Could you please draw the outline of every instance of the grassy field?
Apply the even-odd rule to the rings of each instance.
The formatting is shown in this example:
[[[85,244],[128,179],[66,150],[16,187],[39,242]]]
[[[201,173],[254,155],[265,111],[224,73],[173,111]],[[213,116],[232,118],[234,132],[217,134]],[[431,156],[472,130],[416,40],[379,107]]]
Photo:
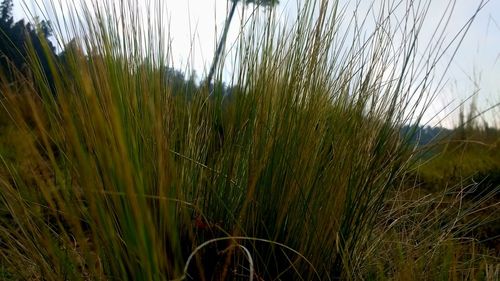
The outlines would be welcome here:
[[[18,74],[19,83],[0,83],[1,98],[0,157],[0,280],[498,280],[500,270],[499,249],[482,241],[496,239],[493,234],[478,235],[481,225],[495,225],[495,218],[486,214],[498,212],[498,177],[486,191],[468,199],[469,191],[481,185],[469,180],[479,166],[487,174],[498,173],[498,135],[489,140],[487,151],[478,152],[462,138],[435,148],[414,148],[412,130],[401,136],[401,125],[419,121],[438,87],[432,76],[446,46],[454,48],[453,42],[419,42],[419,37],[427,7],[386,0],[380,9],[374,9],[377,25],[369,25],[362,14],[351,21],[333,1],[306,1],[293,26],[282,27],[271,9],[256,10],[243,28],[234,48],[238,59],[231,85],[181,82],[172,77],[167,21],[160,8],[147,24],[137,25],[141,20],[136,1],[125,1],[117,12],[104,4],[77,11],[64,22],[53,22],[56,34],[72,33],[74,40],[66,46],[63,58],[47,55],[52,78],[50,82],[34,51],[26,58],[30,75]],[[460,177],[449,176],[447,165],[456,165],[460,171]],[[341,21],[355,31],[351,36],[341,30]],[[215,81],[220,81],[224,63],[219,63]],[[430,150],[434,156],[421,163]],[[395,13],[405,11],[403,21]],[[471,162],[484,162],[484,168]],[[437,34],[447,28],[436,27]],[[392,39],[401,38],[397,46]]]

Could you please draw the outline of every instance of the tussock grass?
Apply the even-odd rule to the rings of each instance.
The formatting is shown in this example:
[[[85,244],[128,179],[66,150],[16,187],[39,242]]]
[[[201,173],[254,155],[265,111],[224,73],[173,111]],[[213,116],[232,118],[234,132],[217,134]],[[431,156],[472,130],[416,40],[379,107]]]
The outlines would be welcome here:
[[[92,1],[91,6],[71,12],[66,21],[54,22],[56,32],[78,36],[65,51],[64,59],[49,57],[55,85],[49,86],[35,56],[28,57],[33,78],[17,88],[2,85],[2,106],[23,137],[18,142],[30,160],[13,159],[2,155],[0,202],[2,224],[0,228],[2,267],[13,279],[82,280],[323,280],[371,278],[371,274],[392,279],[434,266],[425,261],[408,270],[413,256],[428,257],[423,245],[453,246],[455,225],[445,232],[433,227],[423,244],[412,250],[404,247],[413,236],[391,224],[384,225],[381,219],[400,211],[396,221],[416,222],[419,208],[428,208],[432,200],[403,205],[390,203],[413,163],[414,149],[399,133],[400,124],[419,119],[423,112],[415,104],[425,105],[432,99],[431,74],[444,48],[419,47],[419,36],[428,6],[412,1],[386,1],[376,10],[376,25],[370,29],[369,16],[357,16],[351,21],[340,4],[329,1],[306,1],[293,27],[281,27],[271,9],[254,13],[242,30],[236,52],[239,61],[230,95],[225,94],[220,84],[196,87],[192,93],[173,85],[167,77],[170,50],[162,8],[144,26],[136,1],[124,1],[116,7],[105,1]],[[380,258],[390,236],[398,240],[399,260]],[[445,274],[456,259],[445,256],[450,262],[436,272]],[[344,20],[354,33],[344,33],[340,24]],[[434,227],[441,215],[435,214],[429,224]],[[430,280],[437,278],[432,270],[425,277]],[[396,15],[396,10],[404,14],[402,22]],[[392,40],[396,37],[403,38],[397,46]],[[218,65],[219,81],[224,66]],[[160,0],[149,4],[161,7]],[[440,39],[444,46],[450,42]]]

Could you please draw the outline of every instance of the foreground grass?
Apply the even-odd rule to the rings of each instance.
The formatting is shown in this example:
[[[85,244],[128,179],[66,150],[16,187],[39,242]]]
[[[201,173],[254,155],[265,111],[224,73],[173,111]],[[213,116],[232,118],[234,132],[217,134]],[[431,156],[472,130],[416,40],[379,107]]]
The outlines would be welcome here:
[[[48,85],[34,55],[28,59],[33,76],[16,86],[1,84],[3,113],[9,119],[2,158],[0,201],[1,274],[7,279],[86,280],[260,280],[408,279],[417,280],[494,278],[498,262],[473,251],[475,242],[465,245],[458,230],[472,226],[459,220],[479,207],[460,208],[461,194],[457,192],[451,201],[442,202],[446,195],[407,200],[407,174],[413,166],[414,149],[399,132],[399,125],[422,115],[412,107],[415,100],[425,101],[431,82],[426,74],[416,84],[418,70],[408,65],[419,65],[429,73],[436,61],[421,65],[415,55],[419,29],[423,17],[409,18],[411,24],[392,30],[393,9],[381,10],[379,24],[367,38],[356,33],[347,44],[337,25],[342,18],[341,8],[324,1],[306,3],[292,29],[279,29],[273,13],[255,14],[245,27],[237,47],[239,62],[231,95],[225,95],[222,87],[198,87],[189,95],[166,78],[169,49],[163,36],[161,8],[153,22],[138,30],[121,30],[121,21],[136,22],[136,2],[124,3],[116,14],[110,6],[97,6],[72,16],[83,20],[87,34],[65,51],[64,60],[50,58],[55,85]],[[394,35],[404,33],[402,45],[388,48]],[[79,27],[70,25],[58,30],[72,29],[78,36]],[[428,48],[430,57],[439,54],[439,50]],[[354,21],[350,23],[362,30],[365,24]],[[388,0],[388,7],[398,7]],[[114,15],[129,15],[120,19]]]

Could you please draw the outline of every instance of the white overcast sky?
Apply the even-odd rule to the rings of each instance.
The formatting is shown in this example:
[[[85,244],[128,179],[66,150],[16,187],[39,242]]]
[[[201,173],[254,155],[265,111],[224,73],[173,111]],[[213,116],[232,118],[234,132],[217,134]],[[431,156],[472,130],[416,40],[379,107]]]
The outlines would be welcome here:
[[[477,90],[479,89],[478,103],[480,108],[485,108],[494,104],[500,102],[500,0],[490,0],[483,10],[479,13],[464,40],[446,77],[447,83],[429,110],[428,117],[435,115],[437,112],[441,112],[430,124],[435,124],[451,110]],[[228,0],[164,0],[169,18],[174,62],[176,68],[194,67],[199,76],[204,76],[210,64],[214,50],[217,37],[215,33],[216,27],[218,32],[222,30],[228,6]],[[474,12],[480,0],[457,0],[454,14],[451,20],[449,32],[450,36],[460,28],[470,17]],[[444,8],[449,0],[433,0],[433,5],[428,18],[431,23],[441,17]],[[298,0],[281,0],[277,9],[278,13],[286,16],[294,13],[295,4]],[[239,19],[235,17],[228,38],[228,45],[236,39],[239,28]],[[14,16],[17,21],[24,16],[21,0],[14,0]],[[450,126],[456,122],[456,113],[449,119],[442,124]],[[195,52],[191,51],[193,37],[195,41]],[[447,104],[449,109],[441,111]],[[340,0],[341,3],[348,0]],[[495,112],[500,113],[500,109]]]

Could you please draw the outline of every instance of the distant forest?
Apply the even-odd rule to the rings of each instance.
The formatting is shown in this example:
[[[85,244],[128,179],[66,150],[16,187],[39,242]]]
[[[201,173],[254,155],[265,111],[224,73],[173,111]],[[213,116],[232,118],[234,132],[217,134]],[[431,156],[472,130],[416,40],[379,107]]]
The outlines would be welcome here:
[[[75,48],[74,44],[68,44],[62,52],[56,54],[56,48],[49,39],[53,36],[50,22],[43,20],[35,24],[27,23],[23,20],[15,22],[12,13],[13,4],[12,0],[4,0],[0,6],[0,11],[1,15],[0,20],[0,70],[9,81],[3,81],[11,84],[19,82],[19,77],[29,75],[28,71],[30,52],[34,52],[38,58],[40,58],[39,62],[50,84],[53,83],[50,69],[47,58],[49,56],[57,57],[59,62],[64,63],[64,58],[69,49]],[[165,81],[176,94],[182,94],[188,97],[194,94],[198,91],[200,86],[196,83],[194,75],[186,78],[184,73],[169,67],[165,67],[164,71]],[[403,136],[415,130],[411,137],[412,142],[419,145],[425,145],[448,135],[453,131],[438,127],[407,125],[402,127],[401,132]],[[230,96],[234,88],[221,84],[217,90],[224,96]],[[27,46],[32,46],[31,49]]]
[[[39,64],[43,71],[50,85],[53,85],[53,79],[47,57],[55,57],[59,63],[64,64],[65,56],[69,50],[73,50],[77,46],[73,40],[66,46],[62,52],[57,53],[55,47],[50,39],[53,35],[50,21],[41,20],[34,24],[25,22],[23,19],[15,22],[12,11],[13,7],[13,0],[3,0],[0,6],[0,71],[2,79],[7,80],[1,82],[11,84],[22,83],[23,78],[31,74],[28,72],[30,64]],[[165,72],[165,82],[169,84],[176,93],[181,92],[192,95],[196,88],[195,76],[186,77],[182,72],[166,66],[163,71]],[[29,61],[32,57],[37,57],[40,61]]]

